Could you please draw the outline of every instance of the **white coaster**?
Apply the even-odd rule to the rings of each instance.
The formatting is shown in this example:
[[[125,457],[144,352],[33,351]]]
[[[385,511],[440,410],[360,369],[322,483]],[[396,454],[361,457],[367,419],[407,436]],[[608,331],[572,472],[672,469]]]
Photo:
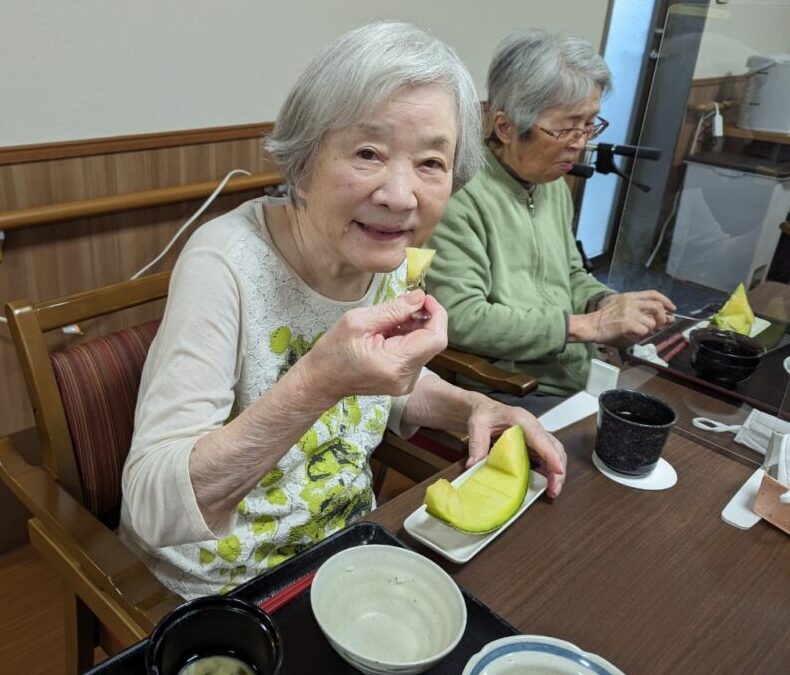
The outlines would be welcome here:
[[[663,458],[660,458],[656,466],[651,473],[641,476],[631,476],[615,472],[608,468],[600,459],[594,451],[592,457],[593,463],[597,469],[608,478],[616,482],[629,487],[646,490],[663,490],[673,487],[677,481],[677,475],[672,465]]]

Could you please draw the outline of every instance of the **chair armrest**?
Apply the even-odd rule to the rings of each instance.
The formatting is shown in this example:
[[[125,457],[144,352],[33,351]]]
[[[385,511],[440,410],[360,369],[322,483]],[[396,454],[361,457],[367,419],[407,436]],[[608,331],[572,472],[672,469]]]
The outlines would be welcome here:
[[[431,453],[396,435],[390,431],[386,431],[379,446],[374,451],[372,457],[387,466],[416,482],[421,482],[442,469],[446,468],[451,462],[435,454]]]
[[[485,358],[469,353],[448,348],[431,359],[428,365],[431,368],[436,368],[442,376],[442,371],[471,378],[498,391],[517,396],[523,396],[535,390],[538,384],[537,379],[523,372],[510,372],[496,366]]]
[[[81,576],[107,596],[112,603],[126,612],[147,633],[173,608],[184,602],[183,598],[162,585],[135,554],[110,530],[61,487],[44,469],[30,464],[21,456],[8,437],[0,438],[0,477],[13,493],[43,526],[61,553],[69,558],[69,562],[78,566]]]
[[[450,450],[463,455],[467,455],[469,437],[468,432],[463,432],[448,430],[439,430],[426,427],[421,427],[415,435],[408,440],[413,441],[416,436],[428,439],[433,442],[445,446]]]

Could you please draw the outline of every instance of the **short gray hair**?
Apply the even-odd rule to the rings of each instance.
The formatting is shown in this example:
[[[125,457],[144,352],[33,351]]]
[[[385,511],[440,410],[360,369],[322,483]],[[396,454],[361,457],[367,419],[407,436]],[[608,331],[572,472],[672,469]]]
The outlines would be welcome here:
[[[264,141],[264,145],[284,173],[292,195],[308,181],[325,135],[330,132],[350,127],[362,119],[402,88],[433,84],[444,86],[456,101],[457,135],[453,171],[453,190],[460,188],[476,173],[481,161],[480,135],[481,125],[480,104],[472,78],[456,53],[439,40],[409,24],[396,22],[376,22],[365,25],[342,36],[317,56],[300,76],[278,114],[274,130]]]
[[[500,43],[489,67],[488,76],[488,99],[491,112],[503,111],[522,137],[528,136],[529,131],[543,112],[552,107],[563,105],[575,106],[583,104],[598,88],[604,96],[611,90],[611,73],[605,61],[592,44],[579,37],[560,33],[552,34],[537,29],[510,34]]]

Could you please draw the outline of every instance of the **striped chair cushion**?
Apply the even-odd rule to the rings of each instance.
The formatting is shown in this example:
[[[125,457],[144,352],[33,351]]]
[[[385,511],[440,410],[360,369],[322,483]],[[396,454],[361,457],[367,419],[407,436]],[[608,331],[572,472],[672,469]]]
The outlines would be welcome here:
[[[131,443],[136,403],[142,370],[148,350],[159,326],[159,319],[119,331],[51,355],[51,359],[64,407],[82,483],[85,506],[95,515],[113,528],[117,523],[121,498],[121,473]]]

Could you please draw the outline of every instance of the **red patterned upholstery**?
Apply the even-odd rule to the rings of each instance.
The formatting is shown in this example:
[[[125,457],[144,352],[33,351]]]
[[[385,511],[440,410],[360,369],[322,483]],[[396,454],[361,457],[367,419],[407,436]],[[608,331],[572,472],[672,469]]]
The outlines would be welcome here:
[[[148,350],[159,326],[159,319],[119,331],[51,355],[51,359],[64,407],[82,483],[85,506],[95,515],[113,528],[117,523],[121,498],[121,472],[131,444],[135,409],[142,370]]]

